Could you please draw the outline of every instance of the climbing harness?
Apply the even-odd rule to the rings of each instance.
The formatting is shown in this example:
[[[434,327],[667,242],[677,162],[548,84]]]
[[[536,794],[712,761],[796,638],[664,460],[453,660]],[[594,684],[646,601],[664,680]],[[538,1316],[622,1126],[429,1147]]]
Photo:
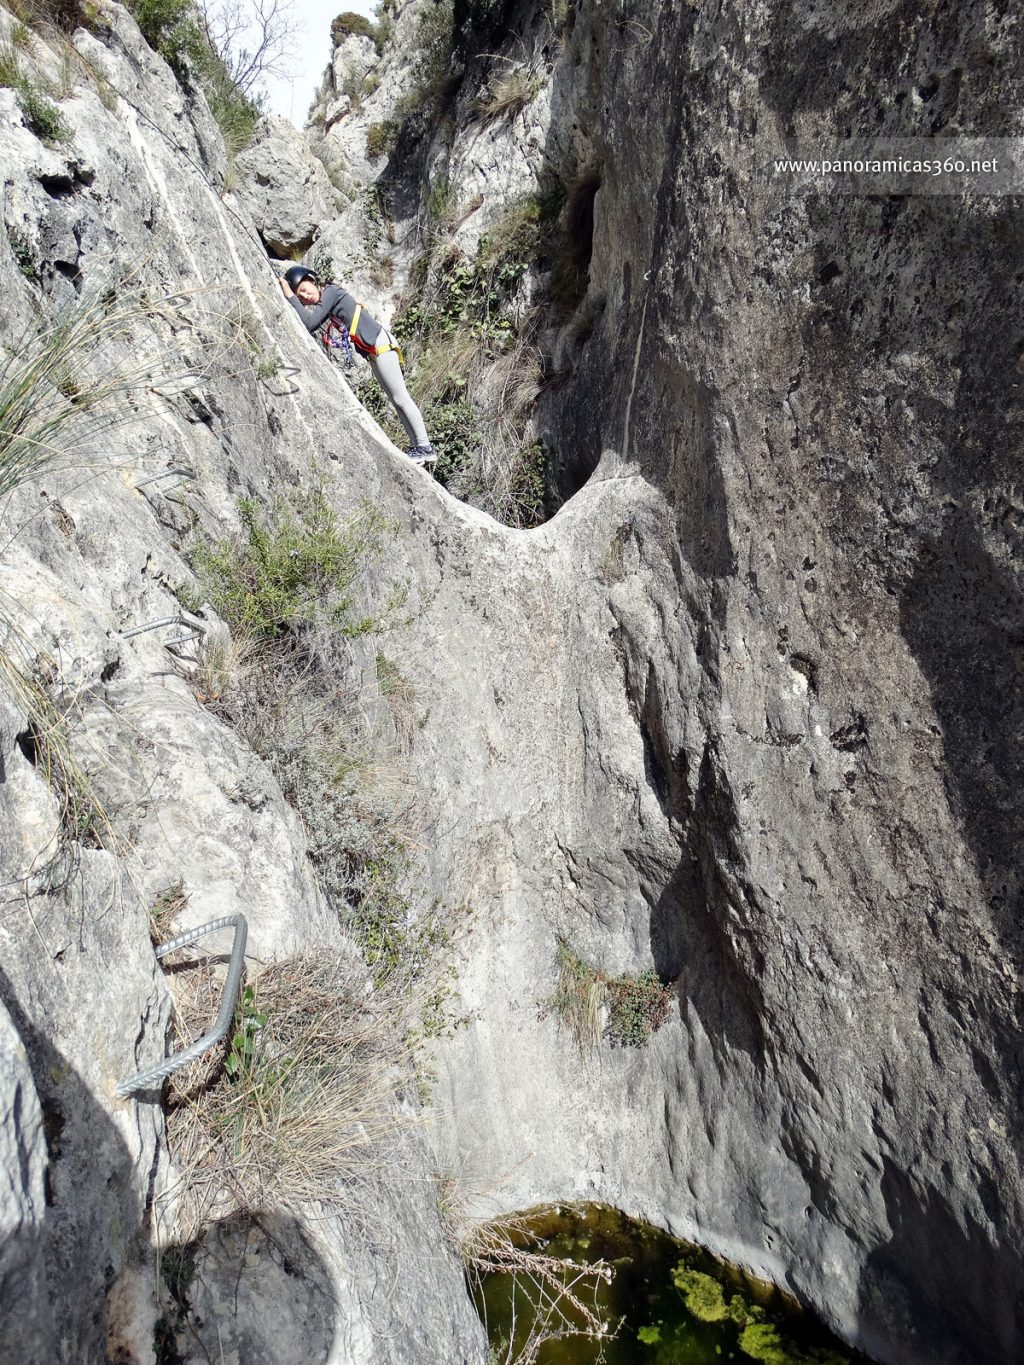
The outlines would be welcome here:
[[[353,313],[352,320],[347,329],[334,315],[330,317],[322,332],[322,343],[328,351],[341,350],[345,369],[351,369],[354,363],[353,347],[369,357],[378,357],[392,350],[396,353],[403,368],[405,364],[404,354],[397,344],[387,342],[382,345],[371,345],[362,340],[357,333],[363,307],[362,303],[357,303]]]

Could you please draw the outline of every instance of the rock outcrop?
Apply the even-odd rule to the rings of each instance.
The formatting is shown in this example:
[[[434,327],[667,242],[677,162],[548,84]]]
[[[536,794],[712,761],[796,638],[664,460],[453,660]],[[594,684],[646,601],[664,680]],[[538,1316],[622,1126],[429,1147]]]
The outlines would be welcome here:
[[[1019,197],[798,194],[769,170],[790,139],[826,150],[851,137],[1021,137],[1022,66],[1008,11],[995,4],[958,20],[939,7],[816,10],[810,5],[648,7],[576,4],[538,103],[536,166],[578,173],[587,286],[573,319],[545,339],[559,383],[540,403],[559,515],[513,546],[495,532],[473,561],[476,592],[500,578],[484,631],[473,612],[421,658],[434,697],[424,770],[453,832],[432,842],[439,888],[472,898],[485,924],[461,982],[477,1021],[444,1054],[451,1141],[490,1181],[504,1175],[503,1206],[589,1195],[652,1218],[781,1280],[878,1359],[905,1362],[1013,1361],[1021,1350],[1019,1044],[1018,703],[1014,641],[1021,628],[1015,471],[1021,450]],[[506,62],[535,52],[541,16],[529,5],[461,5],[455,15],[473,39],[443,125],[400,133],[395,174],[444,166],[459,206],[502,198],[501,167],[517,164],[521,147],[484,141],[472,107],[494,51]],[[678,986],[678,1015],[644,1053],[607,1051],[584,1065],[546,1008],[557,932],[612,972],[653,967]],[[440,546],[442,585],[462,556]],[[396,241],[413,222],[396,195]]]
[[[58,431],[59,448],[5,497],[0,697],[0,918],[2,1019],[0,1357],[27,1365],[166,1359],[181,1310],[173,1359],[281,1362],[482,1361],[483,1332],[438,1224],[431,1165],[415,1128],[400,1143],[369,1204],[339,1215],[330,1188],[315,1208],[260,1212],[180,1245],[175,1242],[175,1182],[158,1094],[118,1099],[117,1082],[166,1055],[172,999],[150,942],[150,909],[174,886],[179,929],[240,910],[249,917],[251,965],[310,951],[350,953],[316,883],[302,826],[271,772],[196,695],[191,666],[164,649],[167,629],[127,638],[130,628],[179,615],[191,572],[183,552],[196,526],[220,535],[236,521],[239,495],[271,504],[288,490],[319,486],[342,515],[393,481],[402,520],[430,488],[384,441],[283,303],[253,219],[225,187],[226,153],[201,96],[185,93],[121,7],[110,5],[69,40],[75,81],[57,106],[67,132],[44,145],[11,90],[0,91],[4,226],[0,273],[4,332],[20,353],[41,324],[77,317],[93,298],[92,324],[32,392],[43,403],[54,384],[72,403],[122,371],[139,375],[104,422],[72,421]],[[28,79],[41,80],[67,38],[19,37]],[[0,380],[6,424],[12,417],[9,366]],[[168,1265],[187,1266],[168,1298]],[[103,321],[120,303],[127,315],[116,328]]]

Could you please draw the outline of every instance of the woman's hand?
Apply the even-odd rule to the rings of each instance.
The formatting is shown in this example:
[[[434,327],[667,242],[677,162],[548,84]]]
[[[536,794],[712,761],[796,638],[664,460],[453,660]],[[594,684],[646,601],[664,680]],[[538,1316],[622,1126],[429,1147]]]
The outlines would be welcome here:
[[[293,291],[285,278],[280,277],[278,282],[286,298],[290,298],[293,297]]]

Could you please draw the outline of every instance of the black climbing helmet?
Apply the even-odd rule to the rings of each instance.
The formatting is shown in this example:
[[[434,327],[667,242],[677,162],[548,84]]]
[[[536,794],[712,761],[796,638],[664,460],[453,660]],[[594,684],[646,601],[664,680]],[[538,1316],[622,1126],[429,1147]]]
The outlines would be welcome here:
[[[313,280],[314,284],[318,283],[317,277],[310,269],[303,265],[295,265],[288,269],[284,277],[289,286],[293,291],[297,290],[298,286],[303,280],[308,278]]]

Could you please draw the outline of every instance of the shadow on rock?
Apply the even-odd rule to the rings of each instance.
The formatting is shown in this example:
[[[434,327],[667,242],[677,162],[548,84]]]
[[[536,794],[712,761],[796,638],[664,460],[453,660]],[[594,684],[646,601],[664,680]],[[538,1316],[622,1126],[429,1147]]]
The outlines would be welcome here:
[[[277,1212],[235,1216],[208,1229],[197,1241],[164,1252],[162,1274],[172,1305],[157,1325],[157,1365],[203,1365],[211,1359],[232,1358],[253,1365],[324,1365],[331,1357],[339,1308],[327,1264],[294,1217]]]
[[[142,1236],[143,1209],[136,1193],[139,1182],[133,1157],[108,1115],[71,1065],[29,1018],[9,978],[0,970],[0,994],[26,1050],[41,1108],[46,1142],[45,1211],[38,1247],[26,1247],[18,1259],[27,1263],[40,1256],[45,1272],[45,1302],[21,1295],[4,1303],[0,1319],[0,1360],[29,1365],[137,1359],[131,1342],[122,1338],[129,1325],[118,1323],[117,1298],[109,1293],[126,1267],[141,1267],[147,1257]]]
[[[906,1365],[966,1365],[1019,1360],[1024,1339],[1024,1296],[1020,1289],[1019,1253],[1014,1245],[995,1246],[990,1235],[964,1210],[956,1211],[935,1189],[921,1188],[911,1175],[884,1159],[881,1187],[891,1232],[891,1240],[869,1252],[860,1274],[858,1315],[862,1322],[885,1325],[879,1341],[864,1340],[867,1350],[890,1348],[892,1342],[904,1342]],[[920,1267],[922,1273],[908,1283],[906,1267]],[[999,1216],[995,1201],[991,1212]],[[922,1289],[928,1301],[922,1306]]]
[[[693,1010],[719,1058],[740,1049],[759,1069],[764,1062],[763,1002],[758,982],[765,966],[750,932],[749,920],[756,909],[755,892],[742,875],[744,863],[739,847],[739,831],[728,783],[709,749],[704,750],[692,808],[684,822],[688,834],[679,866],[651,906],[650,939],[655,968],[662,980],[678,981],[679,1003],[684,1025],[688,1008]]]

